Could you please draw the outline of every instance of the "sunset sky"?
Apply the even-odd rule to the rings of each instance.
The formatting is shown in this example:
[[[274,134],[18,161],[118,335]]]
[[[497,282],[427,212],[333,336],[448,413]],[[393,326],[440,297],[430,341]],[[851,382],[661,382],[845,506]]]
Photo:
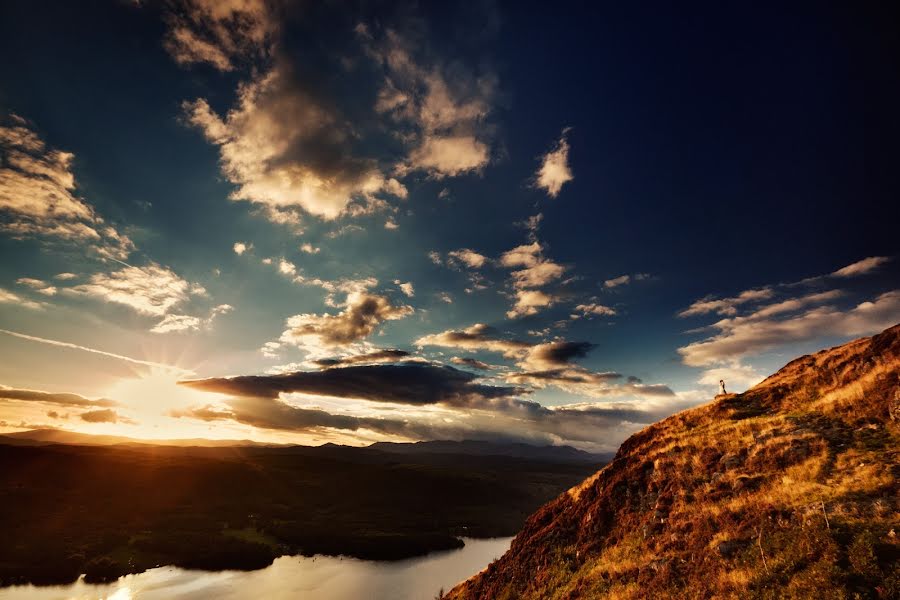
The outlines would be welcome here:
[[[895,159],[900,130],[899,44],[891,23],[852,5],[807,14],[774,6],[706,7],[670,12],[613,4],[554,10],[528,3],[289,2],[278,0],[14,1],[0,4],[0,431],[47,427],[146,438],[207,437],[316,444],[431,439],[493,439],[563,444],[605,452],[648,423],[712,398],[722,377],[730,391],[742,391],[798,355],[882,330],[900,321],[900,187]]]

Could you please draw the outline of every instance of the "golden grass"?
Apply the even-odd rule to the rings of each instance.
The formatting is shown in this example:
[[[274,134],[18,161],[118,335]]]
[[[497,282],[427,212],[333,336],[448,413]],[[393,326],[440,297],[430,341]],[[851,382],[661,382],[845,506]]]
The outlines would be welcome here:
[[[501,590],[511,598],[787,598],[900,597],[900,574],[889,558],[900,552],[900,491],[892,468],[900,459],[900,423],[890,415],[900,397],[900,330],[874,351],[871,340],[862,340],[794,361],[751,391],[688,410],[645,429],[628,440],[616,460],[537,514],[529,536],[531,547],[512,562],[502,563],[477,578],[472,599],[502,597]]]

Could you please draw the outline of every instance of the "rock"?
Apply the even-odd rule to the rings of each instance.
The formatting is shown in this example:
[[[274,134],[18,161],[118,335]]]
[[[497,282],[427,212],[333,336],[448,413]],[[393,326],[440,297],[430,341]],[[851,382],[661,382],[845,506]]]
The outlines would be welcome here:
[[[740,459],[737,455],[729,453],[725,455],[719,460],[719,464],[723,466],[726,470],[731,469],[738,467],[741,463]]]
[[[721,542],[717,545],[717,549],[720,555],[725,558],[731,558],[734,556],[744,547],[745,543],[740,540],[728,540]]]
[[[660,558],[661,559],[656,559],[650,562],[648,566],[654,571],[658,571],[665,567],[669,563],[668,559]]]

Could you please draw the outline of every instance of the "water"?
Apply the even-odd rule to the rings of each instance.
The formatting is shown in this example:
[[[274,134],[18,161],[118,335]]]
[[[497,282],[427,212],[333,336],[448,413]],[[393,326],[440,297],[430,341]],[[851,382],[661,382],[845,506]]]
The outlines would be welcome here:
[[[251,572],[231,571],[210,572],[185,570],[172,567],[162,567],[123,577],[111,584],[97,585],[87,584],[80,580],[70,585],[39,587],[28,585],[0,589],[0,600],[14,599],[37,600],[83,600],[92,599],[125,600],[214,599],[219,600],[255,598],[321,600],[432,600],[441,588],[447,591],[461,581],[479,572],[508,549],[512,538],[465,539],[465,548],[394,562],[378,562],[347,558],[318,556],[312,557],[285,556],[277,559],[267,568]]]

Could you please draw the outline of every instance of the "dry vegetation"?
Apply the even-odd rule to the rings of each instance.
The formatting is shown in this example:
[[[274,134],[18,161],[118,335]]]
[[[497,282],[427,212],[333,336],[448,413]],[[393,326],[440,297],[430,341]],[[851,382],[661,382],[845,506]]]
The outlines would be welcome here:
[[[798,359],[745,394],[722,396],[710,404],[675,415],[627,439],[612,464],[533,514],[508,553],[480,574],[451,591],[449,599],[658,598],[900,598],[900,526],[897,478],[900,473],[900,325],[878,335]]]

